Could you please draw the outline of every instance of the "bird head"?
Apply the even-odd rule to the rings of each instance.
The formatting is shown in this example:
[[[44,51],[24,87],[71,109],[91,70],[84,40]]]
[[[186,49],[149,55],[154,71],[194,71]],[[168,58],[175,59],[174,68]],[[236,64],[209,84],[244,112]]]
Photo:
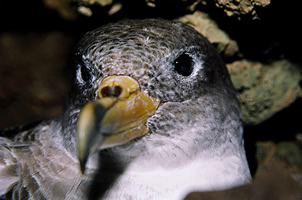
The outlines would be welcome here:
[[[213,46],[201,35],[192,28],[182,23],[155,19],[145,20],[127,20],[112,24],[106,25],[87,33],[79,43],[75,53],[76,71],[69,109],[69,122],[76,125],[76,136],[68,136],[75,139],[75,147],[82,171],[84,171],[87,159],[92,154],[108,149],[112,151],[118,151],[121,157],[130,158],[149,155],[147,160],[154,160],[163,165],[175,165],[198,154],[207,153],[207,149],[222,148],[229,135],[241,135],[240,110],[236,95],[224,64]],[[239,136],[238,142],[238,147],[241,140]]]

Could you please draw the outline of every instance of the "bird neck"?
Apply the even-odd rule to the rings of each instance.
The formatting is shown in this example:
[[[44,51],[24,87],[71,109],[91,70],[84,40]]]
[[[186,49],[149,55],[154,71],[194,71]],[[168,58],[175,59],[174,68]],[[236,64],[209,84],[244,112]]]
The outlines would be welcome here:
[[[122,171],[116,171],[120,174],[114,176],[114,180],[106,194],[108,199],[118,199],[118,196],[131,196],[135,199],[182,199],[191,192],[196,191],[209,191],[226,189],[248,183],[250,180],[248,169],[246,164],[239,158],[235,156],[228,156],[230,157],[218,158],[213,157],[203,158],[196,158],[190,162],[176,167],[171,168],[159,166],[155,163],[150,163],[149,168],[141,167],[141,160],[134,160]],[[112,175],[112,170],[108,170],[109,173],[103,173],[107,174],[107,178]],[[137,192],[138,188],[141,192]]]
[[[52,127],[53,131],[51,132],[53,133],[52,137],[55,138],[61,138],[62,144],[69,153],[76,157],[76,147],[75,149],[76,140],[75,135],[76,137],[76,131],[77,121],[80,110],[73,107],[70,109],[65,110],[62,114],[55,119]]]

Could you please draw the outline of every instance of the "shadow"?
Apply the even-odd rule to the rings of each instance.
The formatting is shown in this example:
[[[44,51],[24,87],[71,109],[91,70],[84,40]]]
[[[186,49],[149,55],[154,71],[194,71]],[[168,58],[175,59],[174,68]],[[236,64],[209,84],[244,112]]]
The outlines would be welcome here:
[[[115,183],[119,176],[123,174],[123,173],[127,167],[127,164],[122,163],[118,158],[117,153],[113,153],[112,151],[108,150],[103,150],[100,154],[99,164],[99,168],[91,184],[91,186],[88,195],[88,200],[102,199],[106,194],[106,193]]]
[[[300,37],[302,30],[295,24],[299,24],[299,18],[300,20],[302,15],[299,9],[298,2],[286,3],[281,0],[273,0],[267,7],[255,6],[254,10],[257,14],[258,19],[253,19],[252,14],[240,15],[241,20],[238,20],[238,15],[235,15],[228,17],[224,10],[216,6],[216,1],[207,1],[207,5],[200,5],[198,9],[209,14],[210,18],[216,22],[219,28],[226,32],[230,37],[232,39],[236,41],[240,49],[240,53],[239,57],[227,58],[223,58],[228,62],[232,62],[233,60],[240,59],[243,57],[250,60],[255,60],[265,62],[269,60],[276,60],[285,58],[294,62],[302,63],[300,52],[295,50],[302,45]]]
[[[293,104],[281,111],[275,114],[274,116],[258,125],[252,126],[245,126],[244,137],[245,143],[245,147],[248,161],[252,175],[255,174],[257,168],[256,151],[256,143],[260,141],[272,141],[276,143],[283,141],[296,141],[296,133],[302,133],[301,118],[298,114],[302,112],[302,99],[297,99]]]

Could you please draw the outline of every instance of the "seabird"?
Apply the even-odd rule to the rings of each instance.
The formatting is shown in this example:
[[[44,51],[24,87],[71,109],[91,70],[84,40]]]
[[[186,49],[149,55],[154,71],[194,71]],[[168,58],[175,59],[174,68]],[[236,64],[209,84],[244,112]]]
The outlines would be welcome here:
[[[0,140],[0,197],[8,199],[131,199],[177,200],[182,199],[192,191],[204,191],[223,190],[249,183],[251,179],[244,148],[243,129],[240,119],[241,115],[239,103],[224,63],[215,49],[206,39],[192,28],[182,23],[160,19],[146,19],[142,20],[126,20],[106,25],[87,33],[79,43],[74,53],[75,69],[73,85],[65,110],[59,117],[28,126],[2,130]]]

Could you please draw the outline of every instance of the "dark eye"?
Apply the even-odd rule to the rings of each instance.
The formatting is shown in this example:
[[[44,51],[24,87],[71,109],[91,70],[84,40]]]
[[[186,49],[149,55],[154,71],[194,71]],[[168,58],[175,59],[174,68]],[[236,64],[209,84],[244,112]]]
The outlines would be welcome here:
[[[80,57],[76,57],[75,62],[77,63],[77,67],[79,70],[77,75],[77,79],[78,78],[80,82],[81,80],[87,83],[87,82],[91,81],[92,77],[92,73],[91,69],[87,63]]]
[[[80,71],[81,69],[81,75],[82,79],[86,82],[90,81],[91,77],[91,74],[88,68],[84,65],[82,65]]]
[[[185,54],[182,54],[174,61],[175,71],[181,75],[185,76],[189,76],[193,71],[193,63],[192,59],[189,55]]]

